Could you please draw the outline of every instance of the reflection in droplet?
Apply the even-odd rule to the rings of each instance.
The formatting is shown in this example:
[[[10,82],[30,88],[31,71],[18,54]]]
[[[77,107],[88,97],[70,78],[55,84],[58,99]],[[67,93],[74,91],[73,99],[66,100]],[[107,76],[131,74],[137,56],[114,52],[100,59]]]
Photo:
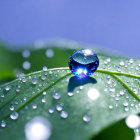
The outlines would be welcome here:
[[[100,94],[98,90],[93,88],[91,89],[87,92],[88,97],[92,100],[97,100],[99,98]]]
[[[25,126],[25,131],[26,139],[29,140],[48,140],[50,138],[51,134],[51,126],[49,121],[45,118],[38,116],[40,117],[36,117],[29,121]]]
[[[133,115],[129,115],[126,119],[126,123],[128,127],[134,129],[140,127],[140,120],[139,116],[132,114]]]

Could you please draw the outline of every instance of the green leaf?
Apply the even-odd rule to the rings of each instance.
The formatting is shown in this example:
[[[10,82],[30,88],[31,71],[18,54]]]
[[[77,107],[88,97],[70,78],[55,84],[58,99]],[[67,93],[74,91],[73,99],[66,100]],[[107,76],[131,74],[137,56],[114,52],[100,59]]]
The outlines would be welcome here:
[[[5,45],[1,44],[0,45],[0,79],[3,83],[3,80],[11,78],[15,78],[16,74],[20,72],[22,72],[26,74],[36,71],[38,71],[43,68],[44,64],[45,65],[49,68],[59,67],[63,67],[68,66],[68,60],[70,56],[76,49],[81,48],[86,46],[79,45],[78,43],[64,42],[61,44],[57,42],[52,44],[43,43],[44,45],[40,47],[39,45],[33,45],[27,46],[22,49],[20,49],[24,47],[18,47],[17,49],[12,49]],[[23,63],[26,61],[28,61],[31,65],[30,69],[27,69],[27,70],[23,68]],[[50,50],[54,53],[53,57],[49,57],[46,55],[46,51]],[[23,52],[25,51],[29,51],[30,54],[29,57],[23,57]],[[103,55],[105,54],[98,50],[96,46],[92,46],[92,48],[96,48],[96,53]]]
[[[87,140],[94,137],[102,131],[130,114],[140,112],[139,104],[140,100],[139,87],[140,83],[139,66],[140,61],[138,60],[118,57],[111,57],[99,55],[100,65],[99,69],[92,76],[85,79],[80,80],[73,76],[67,67],[62,68],[50,69],[46,71],[41,71],[29,74],[16,80],[1,86],[1,90],[0,93],[2,97],[0,103],[0,113],[1,111],[0,120],[6,122],[6,128],[0,128],[0,136],[2,140],[11,139],[19,140],[25,139],[25,127],[33,118],[37,116],[41,116],[48,120],[51,125],[50,129],[51,131],[51,135],[50,140]],[[61,104],[63,107],[63,111],[66,111],[68,114],[68,118],[61,118],[61,112],[56,110],[56,106]],[[18,112],[19,116],[17,120],[13,120],[9,117],[12,112],[9,108],[14,105],[14,110]],[[88,122],[83,121],[83,117],[85,114],[90,116],[91,120]],[[59,99],[54,99],[53,97],[54,93],[59,93],[62,97]],[[49,113],[48,110],[50,107],[54,107],[55,109],[54,113]],[[73,93],[73,96],[68,96],[69,92]],[[36,109],[32,109],[34,105],[38,105]],[[44,91],[46,91],[46,95],[42,95]]]

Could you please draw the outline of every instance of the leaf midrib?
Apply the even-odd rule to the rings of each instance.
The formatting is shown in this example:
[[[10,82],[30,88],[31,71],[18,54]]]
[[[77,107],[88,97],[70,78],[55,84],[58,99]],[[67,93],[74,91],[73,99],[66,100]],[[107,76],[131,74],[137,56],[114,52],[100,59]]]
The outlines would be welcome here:
[[[115,78],[115,79],[123,85],[134,98],[140,102],[140,98],[126,85],[123,81],[116,76],[117,75],[128,76],[126,77],[140,78],[140,76],[139,75],[135,75],[124,73],[110,71],[98,69],[96,72],[108,74]],[[37,94],[35,95],[31,98],[18,108],[14,110],[18,112],[19,111],[26,105],[36,98],[37,97],[44,91],[48,89],[54,85],[59,81],[66,77],[67,76],[73,74],[70,72],[68,73],[57,80],[41,91]],[[47,70],[48,71],[63,70],[69,70],[69,68],[67,67],[64,67],[60,68],[55,68]],[[37,74],[42,73],[40,72],[45,72],[43,71],[37,71],[39,72],[35,72],[24,76],[25,77],[31,76]],[[1,86],[0,88],[6,86],[15,82],[19,80],[20,79],[17,79],[13,81]],[[5,119],[11,114],[7,114],[7,115],[2,118]],[[9,103],[9,100],[8,103],[4,104],[4,106],[2,106],[3,107]],[[1,107],[0,108],[1,110]]]

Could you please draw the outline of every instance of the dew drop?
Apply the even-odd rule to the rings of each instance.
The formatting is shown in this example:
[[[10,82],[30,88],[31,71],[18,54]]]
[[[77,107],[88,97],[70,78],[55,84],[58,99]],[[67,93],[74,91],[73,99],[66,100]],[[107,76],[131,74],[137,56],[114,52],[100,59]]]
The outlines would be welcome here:
[[[51,107],[48,109],[49,113],[52,113],[50,114],[54,113],[55,109],[54,107]]]
[[[115,92],[115,88],[114,87],[110,87],[109,89],[111,92]]]
[[[43,103],[47,102],[46,101],[45,97],[44,99],[43,97],[41,101],[43,102],[41,103]]]
[[[61,94],[59,93],[53,93],[53,98],[56,99],[60,99],[61,98]]]
[[[62,111],[63,108],[62,105],[57,105],[56,108],[57,111]]]
[[[83,117],[83,121],[85,122],[89,122],[91,119],[91,117],[87,114],[86,113]]]
[[[10,106],[10,110],[13,111],[15,109],[14,106]]]
[[[130,63],[132,64],[134,62],[133,59],[130,59],[129,62]]]
[[[45,65],[43,68],[43,71],[47,71],[48,69]]]
[[[74,95],[73,92],[68,92],[68,96],[73,96]]]
[[[10,118],[13,120],[14,120],[18,119],[19,115],[17,112],[12,112],[14,113],[10,114]]]
[[[1,97],[2,98],[6,97],[5,96],[2,92]]]
[[[37,105],[35,104],[33,104],[32,107],[33,109],[37,109]]]
[[[109,109],[113,109],[113,106],[111,105],[109,105]]]
[[[6,127],[6,123],[3,119],[1,122],[1,127],[4,127],[2,128]]]
[[[17,87],[16,92],[20,92],[20,88],[18,88]]]
[[[46,118],[38,116],[38,117],[33,118],[33,119],[28,122],[27,123],[25,126],[25,135],[27,140],[48,140],[50,138],[51,134],[51,125],[50,123]]]
[[[32,80],[32,84],[35,84],[33,85],[37,84],[37,80],[35,78]]]
[[[123,105],[127,107],[129,104],[126,100],[125,102],[124,100]]]
[[[122,66],[124,66],[125,65],[123,61],[121,61],[120,64]]]
[[[120,95],[124,95],[125,93],[125,91],[124,90],[120,90]]]
[[[46,91],[45,92],[44,90],[43,95],[46,95]]]
[[[10,86],[6,86],[5,89],[7,91],[8,91],[12,88]]]
[[[63,118],[66,119],[68,117],[68,113],[66,111],[62,111],[60,115],[62,119]]]

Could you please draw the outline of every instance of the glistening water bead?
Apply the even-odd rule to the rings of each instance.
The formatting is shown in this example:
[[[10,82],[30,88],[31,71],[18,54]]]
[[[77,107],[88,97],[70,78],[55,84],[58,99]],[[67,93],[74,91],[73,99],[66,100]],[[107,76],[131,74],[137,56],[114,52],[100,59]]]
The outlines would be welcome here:
[[[88,49],[83,49],[79,50],[75,52],[70,56],[69,63],[69,67],[72,73],[77,76],[81,78],[87,77],[88,76],[94,73],[97,69],[99,65],[99,60],[97,56],[92,50]]]

